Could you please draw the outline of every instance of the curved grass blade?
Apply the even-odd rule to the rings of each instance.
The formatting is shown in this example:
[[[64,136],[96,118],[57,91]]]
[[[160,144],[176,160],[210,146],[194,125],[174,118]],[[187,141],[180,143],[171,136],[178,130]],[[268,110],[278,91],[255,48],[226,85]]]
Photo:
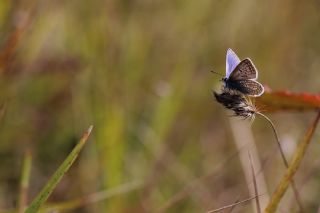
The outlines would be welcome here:
[[[272,121],[265,115],[259,112],[257,112],[257,114],[263,117],[270,125],[272,129],[275,136],[278,147],[284,164],[286,168],[287,170],[289,166],[289,164],[286,158],[282,147],[280,141],[278,134],[274,125]],[[295,198],[298,206],[299,206],[300,210],[301,213],[304,212],[302,203],[299,192],[295,183],[294,178],[292,178],[291,181],[291,186],[294,193]]]
[[[288,168],[283,176],[280,181],[276,189],[273,194],[269,203],[264,212],[267,213],[272,213],[276,211],[277,207],[286,191],[293,177],[297,171],[304,156],[306,152],[308,146],[314,133],[318,123],[320,119],[320,112],[319,110],[317,117],[309,128],[303,139],[299,145],[298,146],[295,152],[291,162]]]
[[[65,173],[66,173],[73,163],[77,157],[80,151],[81,151],[89,136],[93,127],[94,126],[90,126],[88,130],[86,131],[82,137],[79,142],[71,152],[60,166],[55,172],[45,186],[29,206],[26,211],[26,213],[32,213],[37,212],[42,205],[43,205],[62,178]]]

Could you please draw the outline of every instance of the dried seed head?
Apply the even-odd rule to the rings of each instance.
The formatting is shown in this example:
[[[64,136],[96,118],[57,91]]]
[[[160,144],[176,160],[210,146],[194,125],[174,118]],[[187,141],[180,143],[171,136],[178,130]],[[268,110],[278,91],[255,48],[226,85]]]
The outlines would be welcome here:
[[[232,110],[234,112],[234,116],[239,116],[245,118],[249,118],[254,119],[255,115],[258,111],[250,99],[242,94],[234,90],[224,89],[223,89],[221,94],[219,94],[215,92],[213,92],[217,102],[221,103],[222,105],[228,109]]]

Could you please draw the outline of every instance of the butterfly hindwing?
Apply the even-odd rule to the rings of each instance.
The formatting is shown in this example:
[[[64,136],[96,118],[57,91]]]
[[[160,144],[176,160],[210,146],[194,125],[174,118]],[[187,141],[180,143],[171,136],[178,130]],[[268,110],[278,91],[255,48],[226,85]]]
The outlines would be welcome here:
[[[264,92],[264,87],[258,82],[254,80],[240,80],[236,82],[238,83],[237,84],[236,89],[244,94],[251,96],[257,97],[262,95]]]
[[[244,80],[252,79],[254,80],[258,78],[258,73],[255,67],[250,59],[246,58],[239,63],[232,72],[229,77],[229,79],[233,81]]]

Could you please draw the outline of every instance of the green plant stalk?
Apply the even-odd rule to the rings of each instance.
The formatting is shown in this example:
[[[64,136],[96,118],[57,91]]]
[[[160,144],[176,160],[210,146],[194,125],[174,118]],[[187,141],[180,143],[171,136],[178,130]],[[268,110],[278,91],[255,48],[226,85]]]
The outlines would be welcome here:
[[[264,212],[267,213],[272,213],[276,211],[277,207],[281,200],[289,185],[298,169],[305,154],[308,146],[314,133],[320,118],[320,112],[319,110],[317,117],[309,128],[302,141],[298,146],[295,153],[294,154],[292,161],[289,166],[279,183],[271,198],[271,199]]]
[[[31,168],[32,160],[32,156],[29,150],[28,149],[25,153],[22,171],[20,186],[19,198],[18,205],[18,211],[19,213],[23,213],[26,205],[27,199],[27,193],[29,188],[29,184]]]
[[[86,133],[85,132],[79,142],[71,152],[60,166],[52,176],[45,186],[37,196],[31,203],[28,208],[27,207],[26,213],[31,213],[38,212],[39,208],[43,205],[62,178],[71,166],[77,157],[79,153],[85,144],[90,134],[93,127],[94,126],[90,126]]]

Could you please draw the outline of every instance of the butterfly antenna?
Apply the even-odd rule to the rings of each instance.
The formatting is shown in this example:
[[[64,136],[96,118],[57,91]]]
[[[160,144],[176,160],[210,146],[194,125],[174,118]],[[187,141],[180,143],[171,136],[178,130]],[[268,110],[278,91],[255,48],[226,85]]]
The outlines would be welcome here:
[[[220,76],[221,76],[225,77],[223,75],[219,73],[214,71],[210,71],[211,73],[216,74]]]

